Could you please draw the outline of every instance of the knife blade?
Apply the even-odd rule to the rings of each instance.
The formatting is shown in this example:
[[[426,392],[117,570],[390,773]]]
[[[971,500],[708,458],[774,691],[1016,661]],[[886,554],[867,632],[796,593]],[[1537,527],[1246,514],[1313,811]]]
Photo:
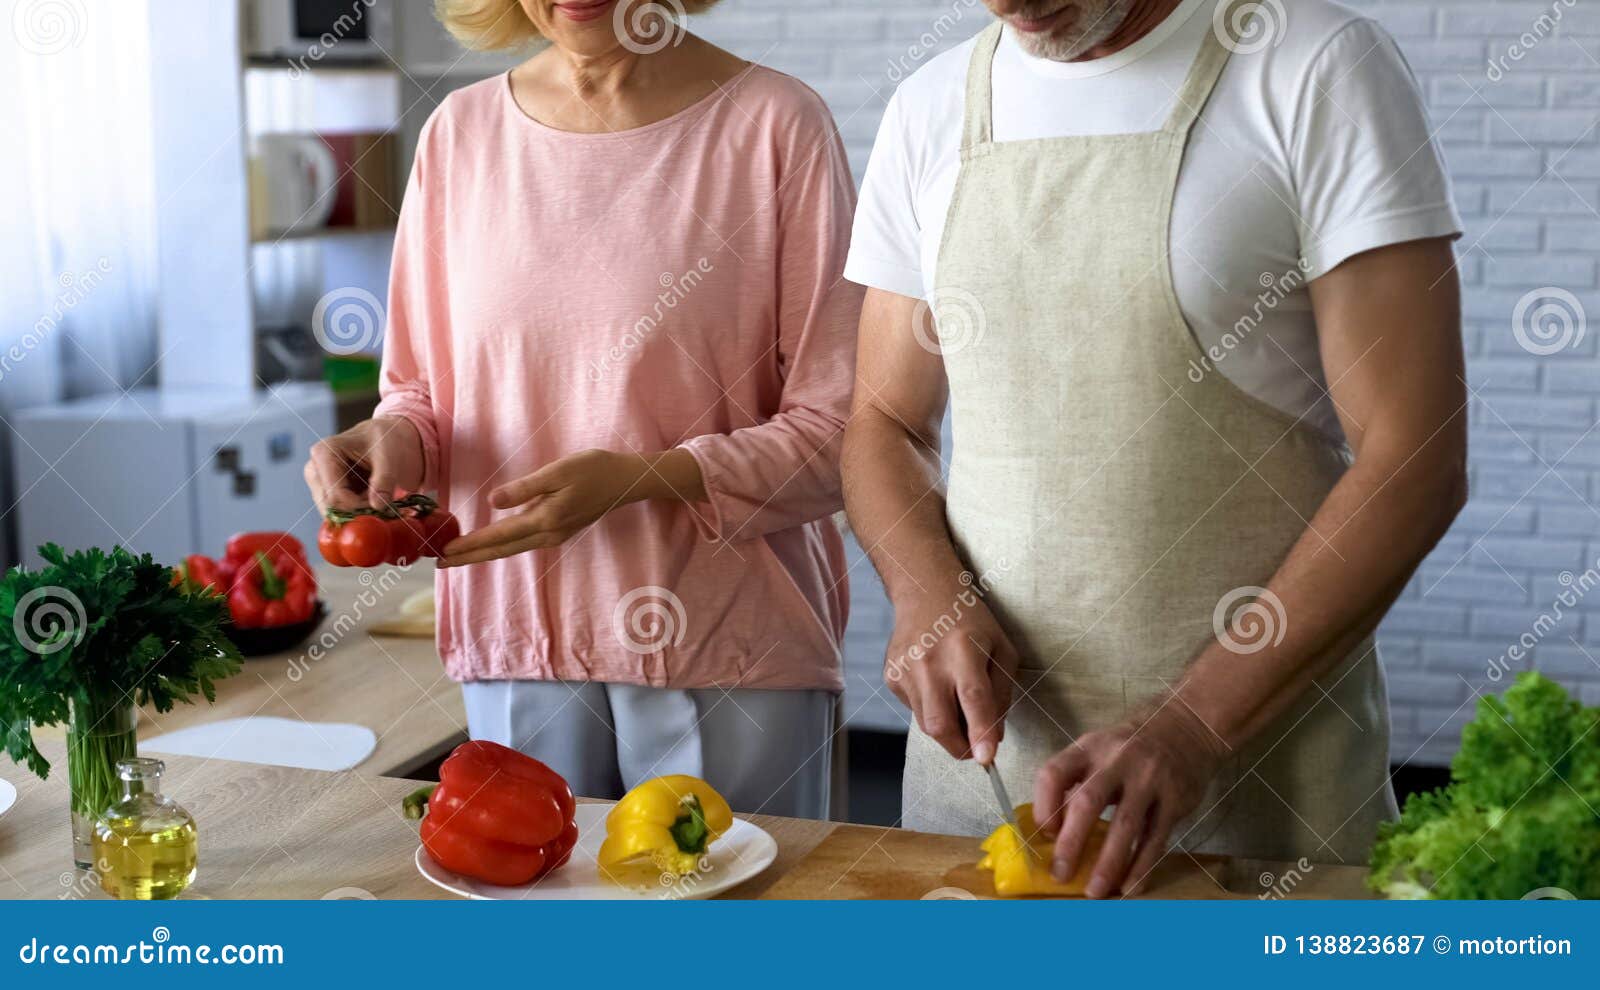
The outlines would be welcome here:
[[[1003,820],[1014,828],[1019,828],[1014,808],[1006,789],[996,763],[991,761],[985,768]]]
[[[1031,863],[1037,860],[1028,836],[1023,834],[1010,798],[997,765],[992,762],[985,768],[1002,818],[1016,833],[1019,838],[1023,856]]]

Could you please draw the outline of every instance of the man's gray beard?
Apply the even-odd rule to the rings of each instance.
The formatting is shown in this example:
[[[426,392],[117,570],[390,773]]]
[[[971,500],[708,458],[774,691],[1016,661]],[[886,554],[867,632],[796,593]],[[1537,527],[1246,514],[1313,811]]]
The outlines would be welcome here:
[[[1033,57],[1062,62],[1072,61],[1105,42],[1126,20],[1136,0],[1100,0],[1099,4],[1090,0],[1079,0],[1078,6],[1087,16],[1087,24],[1079,25],[1063,34],[1015,32],[1020,48]]]

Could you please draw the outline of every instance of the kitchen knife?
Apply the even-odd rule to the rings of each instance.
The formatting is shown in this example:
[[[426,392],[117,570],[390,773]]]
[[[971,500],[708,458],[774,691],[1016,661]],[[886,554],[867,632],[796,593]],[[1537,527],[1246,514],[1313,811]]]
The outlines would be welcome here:
[[[1003,820],[1014,828],[1020,830],[1013,805],[1009,797],[996,763],[992,762],[985,768]]]
[[[992,761],[986,768],[990,783],[1003,820],[1014,830],[1019,838],[1023,855],[1031,862],[1035,860],[1035,853],[1027,835],[1023,834],[1015,812],[997,765]]]

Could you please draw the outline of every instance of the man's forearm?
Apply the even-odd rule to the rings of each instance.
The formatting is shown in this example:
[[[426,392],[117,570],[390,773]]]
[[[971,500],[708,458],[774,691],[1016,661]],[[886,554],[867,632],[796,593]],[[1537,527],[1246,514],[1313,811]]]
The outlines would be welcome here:
[[[1453,458],[1417,457],[1401,467],[1393,460],[1355,465],[1329,495],[1266,589],[1281,602],[1282,642],[1243,657],[1222,643],[1214,641],[1191,666],[1177,687],[1175,704],[1192,713],[1227,750],[1237,749],[1266,728],[1312,686],[1312,681],[1336,667],[1374,628],[1455,517],[1465,499],[1464,475]]]
[[[942,591],[954,583],[965,566],[956,552],[947,527],[938,453],[925,439],[917,437],[890,416],[868,405],[857,410],[846,429],[843,451],[846,511],[853,531],[879,573],[890,598],[898,608],[937,587]]]

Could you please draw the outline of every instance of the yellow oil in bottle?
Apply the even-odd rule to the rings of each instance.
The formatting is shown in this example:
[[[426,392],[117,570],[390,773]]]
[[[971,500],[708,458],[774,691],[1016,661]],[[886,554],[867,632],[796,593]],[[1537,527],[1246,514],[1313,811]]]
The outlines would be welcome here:
[[[151,759],[120,760],[117,768],[124,785],[124,798],[109,808],[97,821],[94,842],[95,868],[104,891],[119,899],[158,900],[174,898],[189,886],[196,874],[198,841],[195,821],[185,810],[159,793],[159,781],[165,766],[160,761]]]

